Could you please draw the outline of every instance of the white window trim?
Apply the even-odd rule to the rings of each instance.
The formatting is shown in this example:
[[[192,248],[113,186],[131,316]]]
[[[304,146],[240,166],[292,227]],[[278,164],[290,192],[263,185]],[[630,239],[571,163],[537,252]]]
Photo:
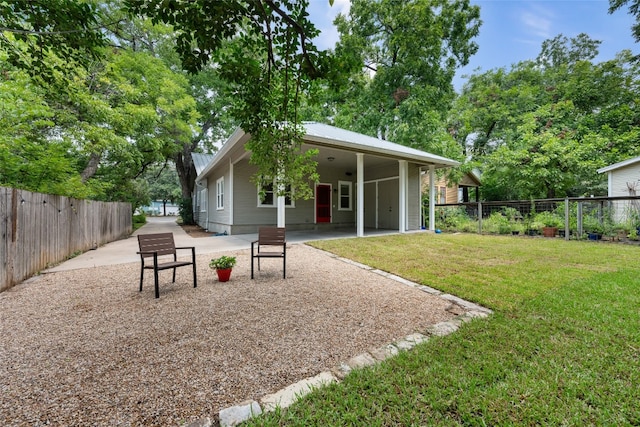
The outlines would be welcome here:
[[[260,195],[261,186],[259,184],[257,187],[257,207],[260,208],[277,208],[277,198],[275,190],[275,181],[274,179],[273,188],[274,188],[273,195],[273,204],[263,204]],[[295,208],[295,202],[292,197],[289,204],[286,204],[286,200],[285,203],[285,208]]]
[[[338,181],[338,211],[353,211],[353,183],[350,181]],[[349,195],[348,193],[349,201],[349,205],[346,209],[342,207],[342,197],[343,199],[342,186],[346,184],[349,188]]]
[[[208,192],[206,187],[201,190],[200,191],[200,212],[206,212],[207,208],[208,200]]]
[[[216,182],[216,209],[219,210],[224,210],[224,177],[220,177]]]

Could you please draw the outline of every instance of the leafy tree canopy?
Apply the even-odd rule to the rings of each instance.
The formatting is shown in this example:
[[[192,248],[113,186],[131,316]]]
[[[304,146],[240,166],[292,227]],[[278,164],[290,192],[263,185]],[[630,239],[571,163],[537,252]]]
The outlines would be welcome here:
[[[341,38],[336,48],[336,57],[351,73],[348,82],[335,88],[333,120],[337,125],[413,147],[460,159],[460,151],[443,125],[444,117],[454,96],[452,80],[457,68],[465,65],[479,47],[472,40],[478,33],[480,25],[479,8],[465,0],[447,1],[442,0],[410,2],[353,0],[348,16],[340,15],[335,20]]]
[[[313,152],[301,154],[301,130],[299,126],[298,106],[300,93],[306,89],[310,80],[321,75],[326,67],[326,58],[310,41],[319,33],[308,18],[306,0],[226,0],[213,2],[205,0],[186,2],[175,0],[125,0],[132,13],[148,16],[154,23],[161,22],[172,25],[176,36],[176,47],[184,68],[192,72],[200,71],[213,60],[223,79],[228,82],[236,100],[231,111],[241,127],[253,136],[247,147],[252,151],[251,162],[258,166],[257,180],[262,176],[275,177],[278,195],[287,195],[298,198],[312,196],[307,179],[315,180]],[[287,188],[297,188],[292,195]]]
[[[613,60],[593,64],[599,43],[583,34],[571,39],[560,35],[543,43],[540,55],[535,61],[524,61],[513,66],[511,70],[499,69],[477,74],[470,77],[450,114],[450,125],[460,145],[464,147],[472,163],[483,171],[483,196],[495,200],[574,196],[603,193],[605,186],[603,177],[595,172],[598,168],[639,154],[638,127],[640,116],[635,107],[638,94],[638,67],[629,51],[623,51]]]
[[[66,72],[74,67],[66,67],[70,63],[86,65],[100,57],[101,47],[105,45],[106,41],[98,25],[99,10],[93,2],[73,0],[18,0],[16,1],[0,1],[0,48],[7,53],[7,61],[13,65],[27,71],[34,77],[50,79],[55,71]],[[51,54],[63,60],[61,61],[49,61]]]

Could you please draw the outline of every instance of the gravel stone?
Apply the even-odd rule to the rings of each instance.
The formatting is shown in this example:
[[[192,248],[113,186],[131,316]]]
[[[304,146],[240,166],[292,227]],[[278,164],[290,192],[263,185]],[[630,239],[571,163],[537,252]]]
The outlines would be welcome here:
[[[264,260],[255,280],[250,279],[250,251],[232,252],[239,259],[229,282],[220,283],[207,265],[211,256],[197,255],[198,287],[193,289],[191,268],[178,269],[176,283],[171,283],[171,271],[160,272],[160,299],[154,299],[152,274],[146,274],[143,291],[138,293],[140,264],[133,263],[45,274],[0,293],[0,426],[62,425],[67,426],[184,426],[210,417],[217,424],[219,411],[239,402],[254,400],[335,367],[345,360],[455,317],[446,311],[450,302],[345,262],[306,245],[293,244],[287,252],[287,279],[282,280],[282,260]]]

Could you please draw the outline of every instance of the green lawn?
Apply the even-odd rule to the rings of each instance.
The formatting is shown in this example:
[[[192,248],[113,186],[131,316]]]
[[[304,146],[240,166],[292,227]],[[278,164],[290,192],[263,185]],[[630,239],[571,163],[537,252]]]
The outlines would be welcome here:
[[[467,425],[640,425],[640,247],[604,243],[565,241],[557,239],[500,237],[471,235],[438,235],[422,234],[314,242],[315,246],[487,306],[496,312],[491,317],[465,324],[454,334],[430,341],[373,367],[353,372],[343,382],[316,391],[284,411],[270,414],[251,421],[246,425],[355,426]]]

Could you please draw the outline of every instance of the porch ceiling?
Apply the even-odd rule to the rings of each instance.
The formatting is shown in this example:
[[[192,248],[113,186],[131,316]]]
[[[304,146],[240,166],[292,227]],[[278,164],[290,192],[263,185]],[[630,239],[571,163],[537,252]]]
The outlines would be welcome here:
[[[357,165],[357,157],[355,152],[351,151],[328,147],[322,147],[307,144],[305,151],[312,149],[319,149],[319,154],[314,158],[320,167],[325,166],[338,169],[342,169],[346,172],[352,172],[355,176]],[[372,168],[392,164],[397,164],[397,159],[382,157],[369,154],[365,154],[364,158],[365,168]]]

